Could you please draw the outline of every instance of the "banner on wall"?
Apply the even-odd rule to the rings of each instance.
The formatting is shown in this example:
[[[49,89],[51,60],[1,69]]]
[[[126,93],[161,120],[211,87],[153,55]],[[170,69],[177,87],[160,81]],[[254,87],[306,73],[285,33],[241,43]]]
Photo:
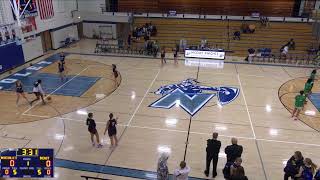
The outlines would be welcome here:
[[[38,15],[37,5],[36,4],[36,0],[30,0],[30,3],[29,0],[10,0],[13,1],[11,2],[16,1],[17,6],[19,2],[20,7],[19,10],[19,14],[21,15],[21,19],[23,19],[29,17],[33,17]],[[16,18],[14,14],[14,18],[16,21]]]
[[[36,17],[33,16],[25,18],[23,22],[22,21],[22,25],[21,29],[23,33],[27,33],[33,31],[33,30],[37,30],[37,26],[36,23],[35,18]]]

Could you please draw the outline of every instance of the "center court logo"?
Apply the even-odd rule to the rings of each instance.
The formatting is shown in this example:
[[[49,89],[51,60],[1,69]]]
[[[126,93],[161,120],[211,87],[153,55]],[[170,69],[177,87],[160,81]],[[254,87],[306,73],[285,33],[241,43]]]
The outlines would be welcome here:
[[[217,96],[218,102],[221,105],[225,105],[235,100],[239,94],[240,90],[234,87],[215,87],[205,86],[199,85],[199,81],[190,78],[185,80],[180,83],[163,86],[153,93],[155,94],[163,96],[148,107],[169,109],[175,105],[179,105],[182,108],[192,116],[196,114],[200,109],[214,97]]]

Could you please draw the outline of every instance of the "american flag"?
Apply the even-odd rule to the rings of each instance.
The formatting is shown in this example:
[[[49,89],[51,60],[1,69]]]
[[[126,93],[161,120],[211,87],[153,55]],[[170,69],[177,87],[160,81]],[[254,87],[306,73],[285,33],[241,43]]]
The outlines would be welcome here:
[[[38,0],[38,5],[40,14],[40,18],[43,19],[52,19],[50,18],[54,17],[53,1],[52,3],[52,1],[54,0]]]

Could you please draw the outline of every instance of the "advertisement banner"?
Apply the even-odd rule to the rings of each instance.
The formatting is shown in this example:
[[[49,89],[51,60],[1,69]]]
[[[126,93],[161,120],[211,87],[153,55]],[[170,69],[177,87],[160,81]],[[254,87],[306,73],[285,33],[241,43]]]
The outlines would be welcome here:
[[[212,50],[190,50],[186,49],[185,52],[185,57],[190,58],[200,58],[213,59],[217,59],[221,60],[225,59],[225,52],[221,52]]]

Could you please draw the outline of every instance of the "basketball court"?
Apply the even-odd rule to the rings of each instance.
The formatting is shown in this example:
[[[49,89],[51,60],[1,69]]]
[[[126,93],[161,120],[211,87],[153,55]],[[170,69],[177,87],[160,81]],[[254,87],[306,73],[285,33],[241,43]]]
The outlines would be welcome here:
[[[168,164],[170,180],[174,178],[172,174],[183,160],[190,167],[189,180],[213,179],[211,168],[209,177],[204,176],[207,140],[211,138],[213,132],[217,132],[222,145],[220,149],[216,180],[224,180],[222,171],[227,161],[224,149],[231,144],[231,138],[238,138],[238,144],[243,146],[242,158],[246,176],[251,180],[283,180],[285,164],[295,151],[301,151],[305,159],[310,157],[315,164],[320,165],[320,79],[319,72],[314,81],[314,86],[297,120],[291,118],[295,96],[302,90],[314,67],[319,66],[320,8],[319,1],[243,1],[225,0],[214,3],[207,1],[179,1],[103,0],[93,1],[33,0],[13,1],[5,0],[0,3],[0,177],[15,177],[54,179],[59,180],[102,180],[157,179],[157,162],[162,153],[169,154]],[[103,134],[111,113],[118,117],[117,134],[119,145],[112,148],[108,134]],[[101,140],[102,149],[92,145],[86,122],[89,112],[93,114]],[[36,98],[33,92],[34,82],[42,81],[45,104],[38,100],[32,104],[28,102]],[[16,81],[21,81],[27,100],[21,97],[17,105]],[[22,154],[23,150],[51,152],[49,153]],[[65,54],[65,65],[59,66],[61,51]],[[162,65],[160,58],[166,54],[167,62]],[[174,56],[172,52],[178,53],[178,63],[174,63]],[[61,79],[59,72],[65,70],[66,78]],[[120,74],[115,75],[114,66]]]
[[[57,73],[58,52],[36,60],[33,65],[15,71],[3,79],[19,79],[24,83],[26,91],[31,91],[33,80],[42,79],[44,89],[52,99],[47,105],[36,103],[31,107],[21,98],[19,107],[15,105],[16,96],[12,90],[14,84],[2,86],[0,108],[1,117],[0,121],[1,127],[0,148],[19,148],[23,147],[42,148],[54,148],[55,156],[55,178],[60,180],[81,179],[80,176],[87,176],[111,179],[154,179],[159,153],[166,152],[170,154],[168,162],[170,174],[184,158],[191,168],[190,179],[204,179],[206,140],[211,137],[212,132],[218,132],[222,144],[218,166],[218,180],[223,179],[222,170],[226,160],[224,149],[229,144],[232,137],[237,137],[240,145],[244,146],[243,165],[249,179],[257,180],[266,179],[282,179],[284,164],[294,151],[299,150],[303,152],[304,157],[311,157],[315,163],[320,162],[319,132],[320,128],[318,106],[309,100],[297,122],[293,120],[290,113],[293,107],[293,99],[299,90],[303,89],[305,80],[313,69],[273,65],[256,65],[233,62],[224,62],[223,67],[196,65],[189,66],[182,58],[176,66],[171,59],[161,67],[159,59],[104,56],[85,54],[92,50],[81,46],[81,42],[72,48],[64,49],[67,53],[66,62],[68,69],[68,80],[61,82]],[[208,97],[180,92],[176,96],[168,97],[160,93],[161,88],[176,86],[195,80]],[[111,150],[109,137],[103,133],[110,112],[119,118],[118,133],[119,145]],[[92,147],[85,122],[89,112],[93,113],[102,142],[103,148]],[[115,79],[112,73],[112,64],[116,64],[121,76]],[[313,91],[319,93],[319,81],[317,77]],[[34,99],[33,94],[26,94],[29,99]],[[189,101],[193,102],[191,107],[185,106]],[[311,99],[317,99],[316,93]]]

